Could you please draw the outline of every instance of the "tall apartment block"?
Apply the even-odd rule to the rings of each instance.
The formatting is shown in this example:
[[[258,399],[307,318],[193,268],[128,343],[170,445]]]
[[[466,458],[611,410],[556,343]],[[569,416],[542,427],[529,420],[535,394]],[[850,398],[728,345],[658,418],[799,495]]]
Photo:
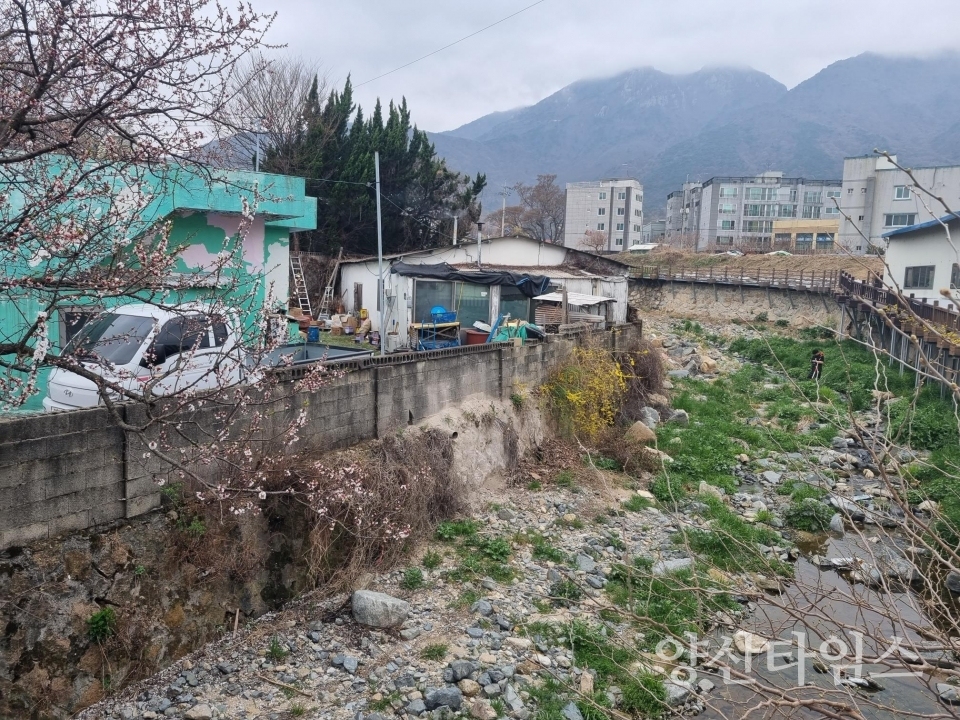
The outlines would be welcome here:
[[[571,183],[566,184],[566,202],[564,232],[564,246],[577,249],[587,249],[586,236],[587,231],[604,234],[606,243],[603,249],[614,252],[623,251],[631,245],[640,242],[643,223],[643,185],[635,179],[607,179],[602,181]]]
[[[774,234],[774,222],[779,219],[838,219],[841,211],[833,201],[840,199],[842,182],[838,180],[812,180],[801,178],[784,178],[782,172],[766,172],[752,177],[714,177],[702,183],[687,183],[682,190],[668,196],[668,241],[679,240],[685,246],[699,250],[739,246],[760,249],[771,247]],[[683,241],[688,237],[691,245]]]
[[[907,173],[899,169],[884,156],[868,155],[845,158],[840,206],[842,213],[840,219],[840,242],[852,253],[865,253],[872,247],[886,247],[882,235],[895,229],[928,221],[946,214],[946,209],[929,195],[920,191]],[[960,166],[917,167],[911,170],[919,186],[942,198],[951,209],[960,208]]]

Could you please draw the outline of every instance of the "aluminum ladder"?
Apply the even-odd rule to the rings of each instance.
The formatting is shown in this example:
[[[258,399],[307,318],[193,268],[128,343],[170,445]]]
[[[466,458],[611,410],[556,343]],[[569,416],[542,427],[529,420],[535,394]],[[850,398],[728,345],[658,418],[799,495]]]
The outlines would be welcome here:
[[[309,296],[306,285],[301,257],[298,253],[291,253],[290,258],[290,262],[294,286],[294,297],[300,308],[307,317],[313,318]]]

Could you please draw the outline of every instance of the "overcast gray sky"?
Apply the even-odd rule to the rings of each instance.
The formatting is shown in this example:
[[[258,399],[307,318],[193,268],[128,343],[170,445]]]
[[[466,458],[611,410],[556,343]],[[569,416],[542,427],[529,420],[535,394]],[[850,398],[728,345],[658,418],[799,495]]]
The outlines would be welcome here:
[[[460,44],[357,89],[357,101],[368,110],[378,96],[385,101],[406,96],[416,124],[430,131],[448,130],[493,111],[532,104],[577,79],[610,75],[634,67],[651,66],[669,73],[692,72],[706,65],[751,66],[792,87],[835,61],[865,52],[917,55],[960,49],[960,0],[618,0],[612,3],[593,0],[543,0],[540,4]],[[529,5],[536,0],[252,0],[257,10],[279,12],[268,40],[289,45],[286,51],[320,62],[337,85],[350,73],[355,83],[364,82],[459,39]]]

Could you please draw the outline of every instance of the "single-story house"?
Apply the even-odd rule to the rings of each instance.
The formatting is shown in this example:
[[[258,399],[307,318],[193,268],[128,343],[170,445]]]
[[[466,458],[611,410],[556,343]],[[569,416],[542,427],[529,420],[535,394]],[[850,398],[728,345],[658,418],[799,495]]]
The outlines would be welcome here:
[[[612,298],[604,304],[610,323],[626,323],[628,297],[627,266],[614,260],[559,245],[518,237],[484,239],[479,250],[476,241],[464,240],[460,244],[384,257],[385,296],[384,323],[386,330],[405,341],[411,324],[431,321],[431,309],[440,306],[456,314],[462,331],[471,328],[476,321],[492,325],[502,315],[534,322],[537,302],[532,299],[553,289],[566,288],[568,292]],[[380,313],[378,293],[378,259],[374,257],[341,261],[339,295],[346,312],[369,310],[374,330],[380,330]],[[388,340],[385,349],[394,349]]]
[[[271,293],[278,303],[286,301],[289,293],[289,234],[316,228],[316,198],[306,197],[304,178],[240,171],[215,170],[205,171],[174,166],[141,170],[134,186],[129,185],[129,174],[112,176],[113,196],[103,195],[103,211],[122,214],[125,193],[149,199],[128,203],[130,214],[119,224],[115,239],[121,255],[135,240],[168,233],[168,248],[178,256],[171,274],[152,287],[137,288],[134,293],[139,299],[173,304],[219,297],[240,311],[244,326],[251,327]],[[63,261],[27,243],[6,267],[0,268],[0,288],[5,278],[14,281],[0,295],[0,342],[18,339],[23,330],[35,321],[39,312],[55,304],[48,326],[48,338],[54,350],[62,349],[90,316],[115,305],[136,301],[128,296],[99,298],[95,290],[45,289],[23,290],[21,280],[36,277],[63,277],[68,272],[57,265]],[[207,271],[220,254],[238,240],[244,210],[253,216],[239,246],[234,246],[241,260],[217,273]],[[86,258],[90,268],[111,262],[115,253],[104,243],[102,256]],[[47,378],[41,373],[38,393],[24,407],[38,410]],[[135,256],[126,261],[135,266]]]
[[[948,309],[957,309],[957,302],[944,297],[940,290],[960,291],[960,220],[960,213],[953,213],[942,218],[891,231],[883,235],[887,242],[885,258],[888,269],[884,284],[892,289],[897,289],[904,297],[935,302]],[[952,244],[948,239],[944,224],[949,228]]]

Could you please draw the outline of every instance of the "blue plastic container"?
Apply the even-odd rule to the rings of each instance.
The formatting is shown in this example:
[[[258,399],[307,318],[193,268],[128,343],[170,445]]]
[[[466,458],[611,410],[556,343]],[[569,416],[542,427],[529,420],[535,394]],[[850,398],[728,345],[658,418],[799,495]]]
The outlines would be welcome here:
[[[307,334],[307,338],[308,342],[314,343],[319,342],[320,338],[320,328],[317,326],[309,326]]]

